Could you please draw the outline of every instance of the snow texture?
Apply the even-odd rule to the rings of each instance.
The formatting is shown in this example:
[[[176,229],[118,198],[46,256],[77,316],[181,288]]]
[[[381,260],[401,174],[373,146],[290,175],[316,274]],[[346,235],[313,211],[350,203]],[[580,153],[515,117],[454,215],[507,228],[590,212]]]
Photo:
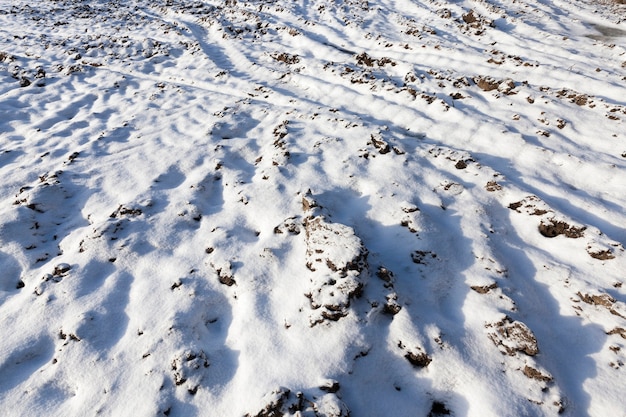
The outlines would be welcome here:
[[[626,404],[626,128],[626,5],[616,0],[144,0],[49,1],[0,0],[0,408],[2,416],[324,416],[329,417],[434,416],[625,416]]]

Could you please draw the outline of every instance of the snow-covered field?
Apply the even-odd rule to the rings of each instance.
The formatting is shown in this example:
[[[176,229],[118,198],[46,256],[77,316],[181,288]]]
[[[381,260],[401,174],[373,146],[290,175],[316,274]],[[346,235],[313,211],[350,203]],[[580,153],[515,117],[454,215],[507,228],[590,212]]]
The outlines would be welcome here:
[[[0,416],[399,416],[626,416],[626,6],[623,1],[573,0],[145,0],[0,0]]]

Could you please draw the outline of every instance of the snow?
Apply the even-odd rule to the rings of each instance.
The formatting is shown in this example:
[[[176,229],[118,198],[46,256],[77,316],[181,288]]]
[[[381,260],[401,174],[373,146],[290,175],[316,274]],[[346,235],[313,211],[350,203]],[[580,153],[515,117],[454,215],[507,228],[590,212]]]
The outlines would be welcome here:
[[[626,6],[611,0],[469,0],[153,1],[0,1],[0,266],[0,407],[2,415],[333,416],[617,416],[626,411],[624,367],[626,360],[626,194]]]

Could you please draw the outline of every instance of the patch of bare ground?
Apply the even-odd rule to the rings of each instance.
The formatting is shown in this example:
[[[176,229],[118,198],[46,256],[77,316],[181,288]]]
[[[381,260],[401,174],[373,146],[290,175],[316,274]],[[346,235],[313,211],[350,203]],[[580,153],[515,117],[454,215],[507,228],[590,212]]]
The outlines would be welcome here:
[[[495,289],[498,287],[497,283],[494,283],[489,285],[483,286],[471,286],[470,288],[480,294],[485,294],[487,293],[491,291],[489,290]]]
[[[529,356],[535,356],[540,352],[536,338],[531,330],[523,323],[519,321],[514,321],[507,316],[502,320],[498,322],[486,325],[487,328],[495,330],[489,333],[489,337],[502,353],[510,356],[514,356],[519,352],[523,353]]]
[[[523,369],[522,371],[525,376],[531,379],[533,379],[544,382],[549,382],[553,380],[551,376],[543,374],[543,373],[536,369],[530,366],[526,365]]]
[[[539,225],[538,229],[541,234],[546,237],[551,238],[561,235],[564,235],[569,238],[579,238],[584,236],[584,232],[586,229],[586,227],[578,227],[572,226],[567,223],[563,221],[559,221],[553,218],[544,223],[543,220]]]
[[[339,383],[332,380],[330,384],[324,384],[318,388],[319,395],[306,395],[302,392],[293,393],[290,389],[283,387],[278,388],[265,396],[263,401],[267,404],[261,410],[254,414],[246,414],[245,417],[275,417],[291,415],[314,415],[318,417],[350,417],[350,411],[346,405],[342,402],[336,394],[340,389]]]
[[[407,349],[405,345],[402,341],[398,341],[398,348],[406,351],[404,357],[413,367],[420,368],[424,368],[428,366],[432,362],[432,358],[420,347],[418,346],[413,349]]]
[[[352,228],[342,224],[329,222],[323,215],[313,215],[312,210],[319,207],[309,195],[303,197],[302,204],[303,209],[311,214],[303,220],[306,249],[306,266],[311,272],[312,289],[304,295],[310,300],[311,309],[315,311],[311,317],[311,327],[321,323],[327,320],[336,321],[348,315],[352,299],[361,297],[364,285],[362,275],[368,267],[368,251]]]
[[[587,252],[592,258],[600,260],[608,260],[616,258],[612,251],[608,249],[595,251],[591,250],[591,248],[588,248]]]
[[[626,329],[619,327],[617,327],[607,332],[607,335],[619,335],[621,338],[626,339]]]
[[[626,312],[624,312],[622,306],[617,301],[617,300],[608,294],[585,294],[578,292],[577,294],[582,301],[586,303],[591,305],[603,307],[607,309],[610,313],[616,316],[626,319]]]

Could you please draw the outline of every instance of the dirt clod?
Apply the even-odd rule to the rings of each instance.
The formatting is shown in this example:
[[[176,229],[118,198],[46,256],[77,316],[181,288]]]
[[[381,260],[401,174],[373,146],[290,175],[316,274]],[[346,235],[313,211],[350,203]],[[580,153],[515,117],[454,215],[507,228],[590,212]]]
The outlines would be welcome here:
[[[586,227],[578,227],[572,226],[565,222],[553,219],[549,219],[548,223],[541,222],[538,228],[540,233],[545,237],[552,238],[560,235],[564,235],[569,238],[579,238],[584,236],[584,230],[586,230]]]
[[[501,82],[491,77],[475,77],[474,81],[478,87],[484,91],[488,92],[491,91],[498,89],[499,86]]]
[[[54,270],[53,273],[54,276],[60,276],[65,274],[70,271],[71,267],[69,264],[65,263],[61,263],[61,264],[56,265]]]
[[[607,249],[608,250],[602,250],[594,252],[587,250],[588,253],[592,258],[600,260],[608,260],[616,258],[612,251]]]
[[[485,286],[471,286],[470,288],[475,291],[481,294],[485,294],[489,292],[489,291],[498,287],[497,283],[495,283]]]
[[[618,335],[624,339],[626,339],[626,329],[618,327],[615,328],[610,331],[608,333],[607,331],[607,335]]]
[[[489,192],[493,192],[497,191],[502,190],[502,186],[500,185],[495,181],[490,181],[486,184],[485,189]]]
[[[278,53],[271,56],[276,60],[287,64],[290,65],[298,63],[300,59],[297,55],[293,55],[286,53],[282,52],[284,53]]]
[[[338,381],[329,381],[327,384],[320,386],[320,390],[330,393],[335,393],[339,391],[340,387],[340,385]]]
[[[505,317],[502,321],[496,323],[487,325],[488,328],[495,328],[495,332],[490,333],[489,337],[504,355],[514,356],[518,351],[529,356],[534,356],[538,354],[539,350],[536,338],[530,329],[523,323],[519,321],[512,321],[509,317]]]
[[[547,375],[545,375],[536,369],[530,366],[526,365],[522,371],[525,376],[531,379],[540,380],[538,381],[548,382],[552,381],[552,377]]]
[[[462,15],[462,18],[465,23],[470,24],[474,23],[478,21],[478,19],[474,13],[474,12],[475,11],[471,10],[467,13]]]
[[[577,294],[583,302],[593,305],[606,307],[611,308],[616,301],[615,299],[608,294],[601,294],[597,295],[583,294],[579,291]]]
[[[451,414],[451,412],[443,402],[437,401],[433,401],[430,412],[429,411],[428,417],[437,417]]]
[[[428,366],[432,361],[432,360],[426,353],[420,352],[417,353],[409,352],[403,356],[415,367],[423,368]]]

